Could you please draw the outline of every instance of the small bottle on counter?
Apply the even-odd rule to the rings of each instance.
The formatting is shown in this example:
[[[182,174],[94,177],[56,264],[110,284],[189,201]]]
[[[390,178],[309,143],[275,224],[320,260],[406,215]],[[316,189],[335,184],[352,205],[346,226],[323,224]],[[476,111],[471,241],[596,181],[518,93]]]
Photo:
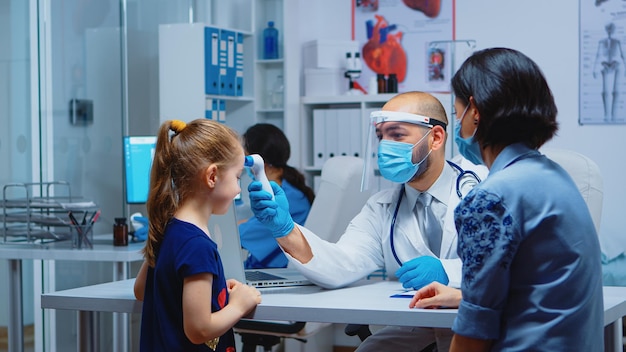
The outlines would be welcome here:
[[[373,76],[369,78],[370,79],[368,87],[368,94],[369,94],[373,95],[378,94],[378,86],[377,77]]]
[[[398,91],[398,86],[397,75],[393,73],[390,73],[387,80],[387,93],[397,93]]]
[[[387,91],[387,81],[384,74],[377,74],[377,79],[378,87],[377,91],[379,94],[386,93]]]
[[[115,218],[115,223],[113,227],[114,246],[128,246],[128,226],[126,222],[126,218]]]

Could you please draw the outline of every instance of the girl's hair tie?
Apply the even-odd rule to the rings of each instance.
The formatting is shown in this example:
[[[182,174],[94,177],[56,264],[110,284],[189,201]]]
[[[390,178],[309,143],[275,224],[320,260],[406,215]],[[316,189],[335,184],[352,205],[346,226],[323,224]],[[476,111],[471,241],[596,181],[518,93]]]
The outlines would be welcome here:
[[[170,129],[176,133],[178,134],[179,133],[186,127],[186,123],[180,120],[172,120],[170,125]]]

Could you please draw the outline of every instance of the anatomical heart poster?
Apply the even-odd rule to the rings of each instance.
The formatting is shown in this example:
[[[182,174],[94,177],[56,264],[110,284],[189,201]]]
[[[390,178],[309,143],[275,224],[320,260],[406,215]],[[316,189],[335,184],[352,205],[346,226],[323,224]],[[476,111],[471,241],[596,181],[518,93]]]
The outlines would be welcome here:
[[[398,92],[417,90],[435,92],[447,92],[451,89],[449,85],[451,72],[449,45],[432,45],[432,43],[444,43],[453,40],[453,24],[454,0],[353,0],[353,25],[354,40],[358,41],[361,49],[361,56],[364,63],[360,83],[369,82],[371,76],[396,74],[398,85]]]

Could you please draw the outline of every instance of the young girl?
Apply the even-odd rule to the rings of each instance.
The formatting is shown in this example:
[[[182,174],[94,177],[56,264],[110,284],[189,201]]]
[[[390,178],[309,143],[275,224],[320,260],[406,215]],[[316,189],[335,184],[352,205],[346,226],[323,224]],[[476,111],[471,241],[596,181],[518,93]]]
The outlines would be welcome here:
[[[187,124],[177,120],[167,121],[160,128],[151,172],[150,189],[147,205],[149,224],[149,236],[143,251],[145,260],[137,276],[134,289],[136,298],[143,301],[140,346],[141,351],[236,351],[232,326],[262,301],[258,290],[234,280],[226,280],[216,243],[210,237],[208,222],[211,214],[224,214],[240,190],[238,182],[244,163],[244,153],[236,134],[226,126],[206,119],[198,119]]]

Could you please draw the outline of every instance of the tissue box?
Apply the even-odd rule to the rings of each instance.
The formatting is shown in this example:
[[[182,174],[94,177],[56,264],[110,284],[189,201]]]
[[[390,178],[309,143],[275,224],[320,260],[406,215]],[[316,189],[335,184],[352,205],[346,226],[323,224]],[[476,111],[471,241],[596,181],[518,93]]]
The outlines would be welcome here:
[[[339,68],[305,68],[305,96],[336,96],[341,95],[348,91],[349,87],[349,80],[344,77],[344,70]]]
[[[346,54],[347,52],[351,52],[353,57],[355,52],[360,52],[360,48],[357,41],[343,40],[345,41],[333,40],[314,40],[305,43],[303,53],[303,68],[345,68]]]

